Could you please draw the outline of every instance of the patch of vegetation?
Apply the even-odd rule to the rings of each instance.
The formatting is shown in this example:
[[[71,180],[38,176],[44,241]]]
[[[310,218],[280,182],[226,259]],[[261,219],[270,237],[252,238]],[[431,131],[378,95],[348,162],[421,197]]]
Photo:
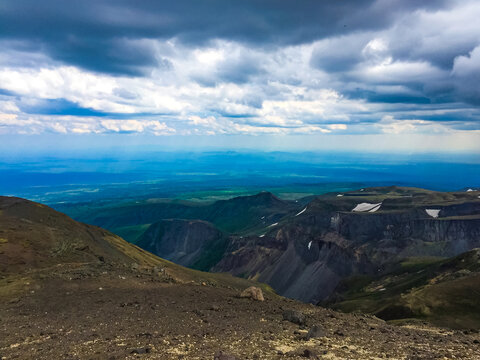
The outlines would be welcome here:
[[[480,328],[480,282],[480,251],[473,250],[453,258],[447,259],[441,259],[433,257],[423,257],[403,259],[390,273],[374,278],[360,277],[350,278],[342,282],[337,289],[337,300],[328,306],[346,312],[364,312],[371,313],[385,320],[418,319],[427,320],[438,325],[461,328]]]
[[[111,231],[129,242],[135,244],[137,240],[147,229],[151,224],[147,223],[147,224],[136,225],[130,226],[118,227],[110,229],[110,231]]]
[[[191,268],[202,271],[208,271],[221,260],[226,250],[228,243],[228,238],[221,236],[216,241],[211,243],[202,254],[200,258],[193,264],[192,264]]]
[[[425,268],[426,266],[431,265],[440,261],[444,260],[444,258],[440,257],[430,256],[427,256],[423,257],[410,257],[405,259],[400,262],[400,271],[408,271],[412,272],[421,270]]]

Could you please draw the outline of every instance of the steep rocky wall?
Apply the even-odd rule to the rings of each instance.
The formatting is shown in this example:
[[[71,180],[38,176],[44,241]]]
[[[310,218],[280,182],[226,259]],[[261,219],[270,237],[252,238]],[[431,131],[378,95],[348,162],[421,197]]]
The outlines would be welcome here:
[[[192,266],[200,258],[204,255],[207,250],[216,243],[216,241],[224,237],[224,235],[212,225],[206,222],[197,220],[185,220],[176,219],[172,220],[162,220],[150,226],[140,239],[138,245],[144,249],[173,262],[185,266]]]
[[[217,271],[228,271],[235,275],[254,278],[267,283],[282,295],[305,301],[316,302],[328,296],[342,278],[359,274],[377,274],[389,263],[408,256],[441,256],[450,257],[480,246],[480,219],[434,219],[428,216],[423,209],[413,209],[408,211],[378,213],[324,212],[305,217],[271,232],[264,238],[252,238],[231,243],[222,259],[212,270]]]

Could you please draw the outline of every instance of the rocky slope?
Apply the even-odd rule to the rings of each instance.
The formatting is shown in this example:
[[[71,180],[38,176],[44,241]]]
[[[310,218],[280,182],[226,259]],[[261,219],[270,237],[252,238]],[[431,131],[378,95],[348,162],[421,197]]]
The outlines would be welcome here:
[[[372,275],[387,271],[390,265],[401,259],[412,256],[431,256],[450,257],[480,246],[480,200],[477,192],[459,193],[440,193],[417,189],[391,187],[365,189],[356,192],[319,196],[297,214],[283,220],[275,226],[267,227],[261,237],[238,238],[231,241],[221,261],[213,267],[213,271],[226,271],[268,283],[282,295],[315,303],[328,297],[341,279],[353,275]],[[371,207],[365,211],[362,207]]]
[[[207,222],[198,220],[186,220],[175,219],[171,220],[162,220],[151,225],[136,242],[138,246],[161,257],[181,265],[204,270],[208,270],[220,260],[225,250],[228,239],[226,235]]]
[[[66,216],[44,205],[13,197],[0,197],[0,272],[14,274],[19,273],[32,269],[44,269],[64,263],[83,264],[96,264],[129,266],[134,263],[152,266],[159,265],[161,261],[137,247],[124,241],[112,233],[96,227],[79,223]]]
[[[99,228],[77,223],[69,218],[44,206],[20,199],[0,197],[0,355],[1,359],[203,359],[235,360],[248,359],[376,359],[380,358],[399,359],[480,359],[479,352],[480,335],[475,332],[462,332],[436,328],[423,324],[402,327],[392,326],[373,316],[343,314],[279,297],[263,286],[265,301],[261,302],[237,296],[253,282],[220,274],[205,273],[187,269],[156,257]]]
[[[188,259],[200,259],[204,253],[208,260],[202,262],[203,270],[226,272],[267,283],[282,295],[301,300],[316,303],[328,297],[342,279],[355,275],[372,275],[388,271],[390,266],[402,259],[414,256],[450,257],[480,246],[480,192],[475,191],[452,193],[444,193],[412,188],[384,187],[364,189],[341,194],[337,193],[318,196],[302,208],[275,216],[273,209],[268,216],[262,215],[269,203],[263,202],[262,212],[248,217],[256,220],[250,232],[220,237],[220,231],[210,227],[210,235],[190,222],[176,220],[175,231],[171,226],[165,234],[157,235],[162,223],[152,226],[141,239],[141,245],[161,256],[188,266],[196,265]],[[251,197],[231,200],[229,204],[243,204],[236,211],[251,214],[257,208]],[[270,199],[275,208],[279,208],[280,201],[265,192],[253,198]],[[191,244],[201,244],[201,251]],[[208,254],[209,249],[215,249],[215,254]]]

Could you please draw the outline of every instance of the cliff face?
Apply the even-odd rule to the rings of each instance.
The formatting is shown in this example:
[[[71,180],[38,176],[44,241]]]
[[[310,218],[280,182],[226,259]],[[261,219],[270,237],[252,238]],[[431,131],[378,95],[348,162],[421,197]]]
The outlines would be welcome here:
[[[363,253],[354,248],[350,242],[332,233],[316,233],[313,228],[303,228],[299,225],[280,229],[268,236],[261,238],[253,237],[245,241],[237,239],[232,241],[221,261],[211,270],[216,271],[226,271],[238,276],[254,278],[271,286],[282,295],[304,301],[317,302],[332,292],[341,279],[353,273],[369,273],[374,272],[374,266]]]
[[[198,220],[188,220],[174,219],[172,220],[162,220],[151,225],[138,241],[138,245],[144,249],[173,262],[184,266],[197,267],[198,263],[219,250],[223,251],[226,238],[223,233],[218,230],[211,224],[207,222]]]
[[[341,199],[336,207],[330,201],[314,203],[300,216],[295,216],[289,221],[270,231],[262,238],[237,239],[231,242],[223,258],[212,270],[217,271],[227,271],[233,274],[257,279],[270,285],[280,294],[304,301],[315,302],[321,301],[331,294],[341,279],[354,275],[365,274],[376,275],[387,269],[394,262],[407,257],[429,256],[450,257],[480,246],[480,218],[479,203],[469,203],[438,207],[440,216],[436,218],[429,215],[422,206],[406,206],[404,198],[382,211],[374,212],[354,212],[345,210],[356,205],[350,199]]]
[[[364,248],[370,255],[371,260],[379,265],[405,257],[416,256],[432,256],[451,257],[474,248],[480,246],[480,218],[428,218],[414,211],[405,213],[365,214],[339,213],[332,216],[332,230],[340,236],[353,242],[356,246]]]

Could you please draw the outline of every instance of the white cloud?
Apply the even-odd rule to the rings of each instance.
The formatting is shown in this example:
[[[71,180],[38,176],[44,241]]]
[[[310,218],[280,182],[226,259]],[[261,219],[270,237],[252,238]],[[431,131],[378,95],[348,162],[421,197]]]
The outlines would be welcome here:
[[[418,119],[406,120],[399,120],[390,115],[386,115],[375,125],[380,128],[383,133],[390,134],[404,134],[427,133],[431,134],[434,133],[448,133],[449,129],[443,124],[431,121],[427,121]]]
[[[15,124],[15,120],[17,119],[17,115],[15,114],[6,114],[0,113],[0,124],[6,125],[11,124]]]
[[[418,11],[403,15],[387,29],[357,32],[292,46],[253,47],[245,43],[223,40],[213,40],[202,46],[192,47],[175,38],[168,40],[140,39],[142,46],[153,52],[160,65],[144,77],[113,76],[61,64],[42,56],[24,51],[2,51],[0,58],[0,88],[14,95],[0,95],[1,132],[115,133],[142,133],[158,135],[271,134],[363,134],[384,133],[401,134],[451,132],[458,131],[461,116],[471,116],[463,122],[473,128],[480,128],[478,109],[463,102],[480,103],[479,83],[480,65],[480,22],[475,20],[480,4],[474,1],[452,2],[451,8],[438,11]],[[46,115],[37,109],[55,99],[63,99],[80,107],[106,113],[102,116]],[[448,53],[452,58],[451,68],[446,67],[443,55]],[[449,115],[453,118],[436,122],[434,118]],[[409,102],[410,97],[418,100]]]

